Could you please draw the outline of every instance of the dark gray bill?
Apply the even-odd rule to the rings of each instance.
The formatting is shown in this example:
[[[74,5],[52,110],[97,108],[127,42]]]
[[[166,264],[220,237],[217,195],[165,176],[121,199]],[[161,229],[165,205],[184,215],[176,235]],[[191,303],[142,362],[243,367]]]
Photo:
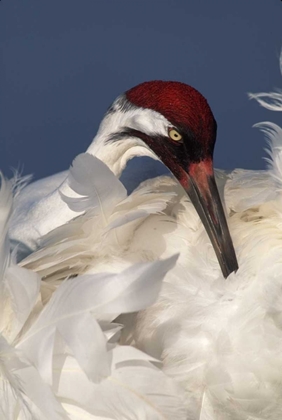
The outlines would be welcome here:
[[[224,277],[227,278],[229,274],[238,269],[238,264],[232,240],[229,231],[222,204],[213,174],[207,174],[201,169],[198,171],[193,171],[193,175],[189,170],[187,183],[184,187],[192,202],[208,234],[216,254]]]

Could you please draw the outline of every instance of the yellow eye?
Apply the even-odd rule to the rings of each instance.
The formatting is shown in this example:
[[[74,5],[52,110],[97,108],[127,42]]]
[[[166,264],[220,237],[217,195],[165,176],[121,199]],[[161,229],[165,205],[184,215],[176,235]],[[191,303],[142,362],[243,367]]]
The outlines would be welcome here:
[[[169,136],[172,140],[177,141],[178,141],[182,140],[182,136],[177,130],[173,129],[171,129],[168,134],[169,134]]]

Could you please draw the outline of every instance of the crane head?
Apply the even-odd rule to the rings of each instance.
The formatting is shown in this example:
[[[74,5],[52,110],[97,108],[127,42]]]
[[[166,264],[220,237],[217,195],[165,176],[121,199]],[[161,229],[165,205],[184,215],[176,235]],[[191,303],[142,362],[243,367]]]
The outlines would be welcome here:
[[[143,83],[129,90],[118,98],[109,110],[107,114],[116,113],[120,116],[120,124],[116,116],[115,122],[120,128],[110,136],[111,141],[117,141],[127,138],[137,138],[163,162],[177,179],[188,194],[202,221],[209,236],[218,259],[224,277],[228,277],[230,273],[238,269],[238,264],[223,208],[214,177],[213,166],[213,154],[216,137],[217,125],[212,112],[205,98],[195,89],[183,83],[167,81],[153,81]]]

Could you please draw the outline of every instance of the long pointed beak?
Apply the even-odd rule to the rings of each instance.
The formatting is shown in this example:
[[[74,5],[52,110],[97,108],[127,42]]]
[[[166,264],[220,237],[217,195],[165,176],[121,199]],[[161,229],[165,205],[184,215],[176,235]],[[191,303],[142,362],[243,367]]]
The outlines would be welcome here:
[[[212,164],[212,160],[205,160],[198,163],[191,164],[188,171],[186,172],[187,176],[186,180],[182,178],[181,183],[189,196],[208,234],[216,254],[224,277],[227,278],[229,274],[238,269],[238,264],[232,240],[229,231],[223,208],[215,181]]]

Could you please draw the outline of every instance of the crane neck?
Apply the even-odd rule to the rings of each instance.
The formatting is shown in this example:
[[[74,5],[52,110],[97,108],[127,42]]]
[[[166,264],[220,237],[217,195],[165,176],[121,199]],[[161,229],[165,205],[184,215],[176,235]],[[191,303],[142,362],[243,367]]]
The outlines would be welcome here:
[[[160,160],[149,147],[140,139],[136,137],[125,136],[119,137],[119,134],[127,128],[132,128],[148,134],[155,132],[157,124],[158,131],[162,129],[166,132],[166,128],[168,123],[166,119],[160,114],[149,109],[138,108],[128,102],[122,94],[113,104],[106,114],[100,125],[97,134],[88,148],[86,152],[96,156],[106,164],[118,178],[126,166],[127,162],[134,157],[139,156],[148,156],[156,160]]]

